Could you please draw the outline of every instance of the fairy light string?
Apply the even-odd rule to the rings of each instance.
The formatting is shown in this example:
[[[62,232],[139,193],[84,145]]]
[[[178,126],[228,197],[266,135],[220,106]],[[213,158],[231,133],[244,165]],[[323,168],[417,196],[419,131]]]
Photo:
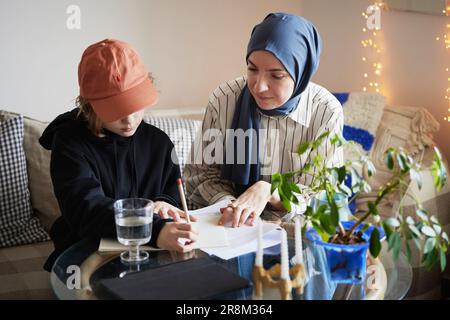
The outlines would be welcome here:
[[[365,25],[362,29],[365,38],[361,42],[362,47],[363,45],[364,53],[362,59],[365,68],[363,75],[364,81],[364,85],[362,89],[365,92],[372,92],[381,93],[383,92],[381,82],[381,78],[383,70],[383,66],[381,62],[382,47],[381,46],[381,36],[382,31],[380,18],[381,16],[381,10],[386,8],[385,2],[376,2],[370,6],[366,12],[362,12],[362,15],[365,19]],[[375,19],[375,23],[369,23],[367,19]]]
[[[450,70],[448,63],[445,68],[445,72],[447,80],[447,86],[444,97],[447,107],[447,111],[448,115],[444,118],[444,120],[450,122],[450,74],[449,70]],[[441,37],[436,37],[437,42],[438,41],[442,41],[446,50],[447,54],[449,53],[450,45],[450,25],[448,22],[446,25],[446,30],[445,34]],[[450,7],[448,7],[446,12],[447,16],[449,15],[450,11]],[[449,61],[449,59],[446,60]]]

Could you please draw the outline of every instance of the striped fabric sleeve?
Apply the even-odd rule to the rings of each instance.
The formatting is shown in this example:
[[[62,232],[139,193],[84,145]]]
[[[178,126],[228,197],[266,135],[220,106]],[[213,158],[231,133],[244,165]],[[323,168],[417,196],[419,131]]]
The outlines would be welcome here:
[[[232,200],[236,198],[232,183],[221,178],[220,165],[208,160],[204,155],[210,155],[212,143],[218,143],[222,144],[222,139],[217,139],[221,134],[218,116],[218,109],[216,105],[217,100],[211,99],[206,109],[205,114],[201,128],[201,132],[198,133],[191,149],[190,163],[186,165],[185,169],[186,187],[189,200],[195,208],[204,207],[225,199]]]

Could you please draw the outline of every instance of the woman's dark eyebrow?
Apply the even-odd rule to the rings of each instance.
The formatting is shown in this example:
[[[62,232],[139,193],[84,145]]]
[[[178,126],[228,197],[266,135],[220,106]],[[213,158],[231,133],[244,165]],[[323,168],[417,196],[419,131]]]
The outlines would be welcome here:
[[[247,62],[252,65],[252,66],[256,68],[256,65],[249,59],[247,59]]]
[[[267,71],[274,72],[286,72],[286,70],[282,69],[271,69]],[[257,66],[249,59],[247,59],[247,62],[253,66],[253,67],[257,68]]]

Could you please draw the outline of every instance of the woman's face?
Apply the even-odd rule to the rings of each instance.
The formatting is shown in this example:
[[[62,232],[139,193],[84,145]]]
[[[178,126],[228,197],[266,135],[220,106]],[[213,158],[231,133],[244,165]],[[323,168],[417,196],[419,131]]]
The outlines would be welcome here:
[[[120,119],[113,122],[105,123],[103,125],[104,128],[114,133],[123,137],[129,137],[133,135],[140,124],[143,118],[145,110],[144,109],[125,117]]]
[[[271,53],[266,51],[253,51],[247,60],[248,70],[247,68],[248,81],[247,81],[249,90],[260,108],[266,110],[270,110],[275,109],[281,106],[290,99],[294,91],[295,83],[280,61]]]

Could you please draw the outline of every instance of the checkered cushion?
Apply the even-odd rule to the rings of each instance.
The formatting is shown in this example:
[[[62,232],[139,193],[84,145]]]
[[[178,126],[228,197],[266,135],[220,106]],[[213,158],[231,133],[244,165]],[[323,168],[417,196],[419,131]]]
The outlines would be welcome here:
[[[153,117],[146,115],[144,121],[148,123],[157,127],[166,133],[174,144],[177,157],[178,157],[180,169],[182,175],[189,154],[192,143],[199,128],[201,124],[201,121],[175,118]]]
[[[46,271],[42,267],[48,256],[53,250],[52,242],[47,241],[40,243],[1,249],[0,250],[0,300],[23,299],[55,299],[50,282],[50,273]]]
[[[33,215],[28,187],[28,182],[25,155],[23,149],[23,140],[24,132],[22,115],[0,123],[0,166],[1,170],[0,181],[0,247],[7,247],[32,243],[50,239],[40,224],[39,220]]]

